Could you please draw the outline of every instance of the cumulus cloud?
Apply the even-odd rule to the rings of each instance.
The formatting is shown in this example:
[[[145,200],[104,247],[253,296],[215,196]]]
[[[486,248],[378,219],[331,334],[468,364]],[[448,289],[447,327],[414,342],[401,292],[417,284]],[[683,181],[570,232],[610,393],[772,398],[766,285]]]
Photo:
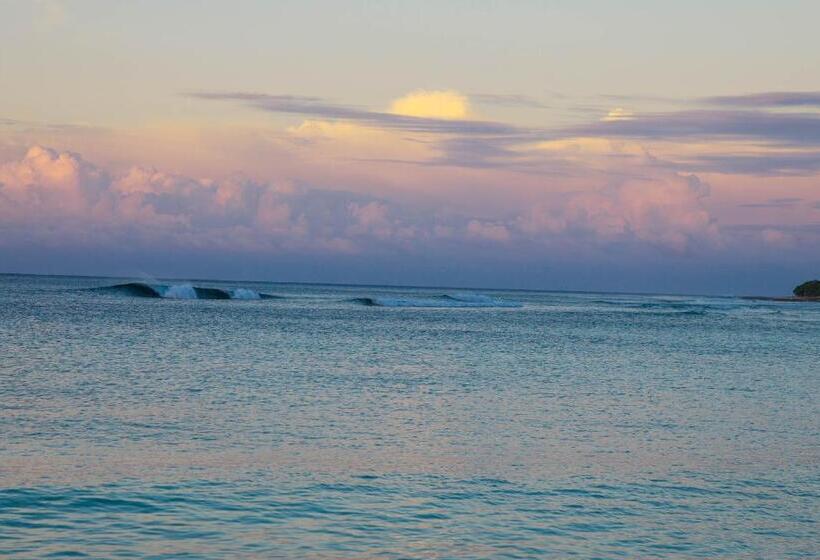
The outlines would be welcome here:
[[[499,242],[510,241],[511,235],[508,229],[504,224],[487,222],[474,219],[467,224],[467,233],[469,237]]]
[[[33,146],[20,160],[0,165],[0,219],[3,245],[37,242],[60,246],[150,246],[160,244],[167,248],[215,248],[229,251],[358,253],[408,251],[421,254],[444,250],[502,250],[503,246],[576,246],[580,243],[596,248],[627,244],[655,247],[670,253],[685,253],[704,245],[719,247],[724,240],[716,221],[705,206],[710,187],[694,175],[662,174],[620,180],[608,187],[545,194],[501,215],[486,207],[479,217],[456,196],[435,210],[378,196],[312,188],[288,181],[274,183],[256,182],[240,176],[214,180],[190,177],[138,166],[116,174],[89,163],[77,154]],[[786,246],[789,239],[771,231],[757,238],[760,244]]]
[[[391,112],[400,115],[415,117],[449,119],[462,119],[468,116],[469,108],[468,97],[452,90],[416,90],[392,102]]]
[[[106,173],[83,161],[78,155],[67,152],[59,153],[39,146],[35,146],[29,149],[23,160],[16,164],[0,166],[0,184],[3,188],[0,192],[5,200],[7,209],[12,207],[33,208],[41,212],[51,213],[55,211],[66,214],[76,214],[86,208],[89,203],[96,203],[104,192],[107,181]]]
[[[348,209],[354,220],[354,224],[348,229],[353,235],[372,234],[381,238],[387,238],[392,235],[393,225],[389,217],[389,209],[385,203],[373,201],[365,204],[359,203],[348,203]]]
[[[309,249],[320,250],[343,246],[348,250],[354,249],[353,243],[341,244],[337,240],[354,230],[360,235],[382,235],[385,225],[378,222],[379,214],[358,195],[347,193],[329,193],[284,185],[262,184],[242,178],[230,178],[217,181],[187,177],[136,166],[122,174],[111,174],[83,160],[79,155],[33,146],[21,160],[0,166],[0,215],[6,223],[17,225],[11,233],[23,238],[45,239],[54,243],[89,242],[89,232],[94,231],[101,235],[92,242],[99,244],[153,242],[190,247],[216,246],[249,249]]]
[[[535,206],[517,219],[518,229],[533,235],[554,235],[570,233],[593,238],[598,241],[623,241],[636,240],[679,252],[687,251],[699,242],[720,243],[720,233],[716,223],[704,206],[704,199],[709,193],[709,187],[695,176],[673,175],[656,180],[631,180],[610,189],[572,194],[562,203],[551,207]]]

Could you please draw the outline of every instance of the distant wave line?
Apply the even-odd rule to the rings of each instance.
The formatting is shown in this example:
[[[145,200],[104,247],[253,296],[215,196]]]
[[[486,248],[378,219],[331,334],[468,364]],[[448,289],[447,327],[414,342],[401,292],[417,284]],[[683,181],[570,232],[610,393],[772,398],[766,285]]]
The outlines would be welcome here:
[[[420,298],[408,297],[371,297],[355,298],[350,301],[367,306],[383,307],[449,308],[479,308],[498,307],[513,308],[522,307],[521,303],[493,298],[482,294],[466,293],[455,293]]]
[[[91,288],[98,291],[117,293],[138,297],[170,299],[242,300],[277,299],[281,296],[262,293],[246,288],[219,288],[195,286],[187,283],[177,284],[166,284],[139,282],[131,282],[109,286]]]

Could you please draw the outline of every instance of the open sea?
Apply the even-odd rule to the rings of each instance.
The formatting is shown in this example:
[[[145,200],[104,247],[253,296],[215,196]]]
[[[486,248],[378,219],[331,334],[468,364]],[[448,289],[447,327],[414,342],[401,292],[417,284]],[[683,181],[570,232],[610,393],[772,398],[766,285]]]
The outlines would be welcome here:
[[[176,281],[1,275],[0,280],[0,558],[316,558],[320,559],[537,558],[819,558],[820,542],[820,303],[777,303],[732,298],[338,286],[202,281]]]

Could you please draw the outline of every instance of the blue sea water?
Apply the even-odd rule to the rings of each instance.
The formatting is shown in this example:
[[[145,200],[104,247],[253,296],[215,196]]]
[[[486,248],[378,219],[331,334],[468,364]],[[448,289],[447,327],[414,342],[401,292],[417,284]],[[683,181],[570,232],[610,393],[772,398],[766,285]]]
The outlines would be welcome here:
[[[813,558],[820,556],[820,345],[820,304],[762,302],[723,298],[164,281],[109,287],[129,280],[0,275],[0,556],[18,558]]]

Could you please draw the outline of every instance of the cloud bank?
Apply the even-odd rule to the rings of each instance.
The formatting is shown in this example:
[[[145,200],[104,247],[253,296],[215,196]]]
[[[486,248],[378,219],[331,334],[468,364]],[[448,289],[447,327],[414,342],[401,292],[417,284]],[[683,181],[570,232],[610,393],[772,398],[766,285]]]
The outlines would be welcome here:
[[[89,247],[127,244],[146,247],[211,248],[269,253],[357,254],[395,252],[414,254],[445,250],[471,251],[502,250],[520,243],[545,247],[574,246],[582,242],[598,248],[613,243],[634,243],[673,252],[685,252],[702,243],[719,243],[720,231],[703,204],[709,188],[696,177],[671,174],[651,180],[628,181],[607,188],[544,198],[538,205],[498,218],[472,214],[455,202],[438,212],[385,198],[337,190],[332,191],[284,182],[279,184],[255,182],[239,176],[216,180],[194,178],[136,166],[122,173],[112,173],[85,160],[81,155],[34,146],[19,160],[0,165],[0,210],[5,244],[45,243],[51,245],[78,244]]]

